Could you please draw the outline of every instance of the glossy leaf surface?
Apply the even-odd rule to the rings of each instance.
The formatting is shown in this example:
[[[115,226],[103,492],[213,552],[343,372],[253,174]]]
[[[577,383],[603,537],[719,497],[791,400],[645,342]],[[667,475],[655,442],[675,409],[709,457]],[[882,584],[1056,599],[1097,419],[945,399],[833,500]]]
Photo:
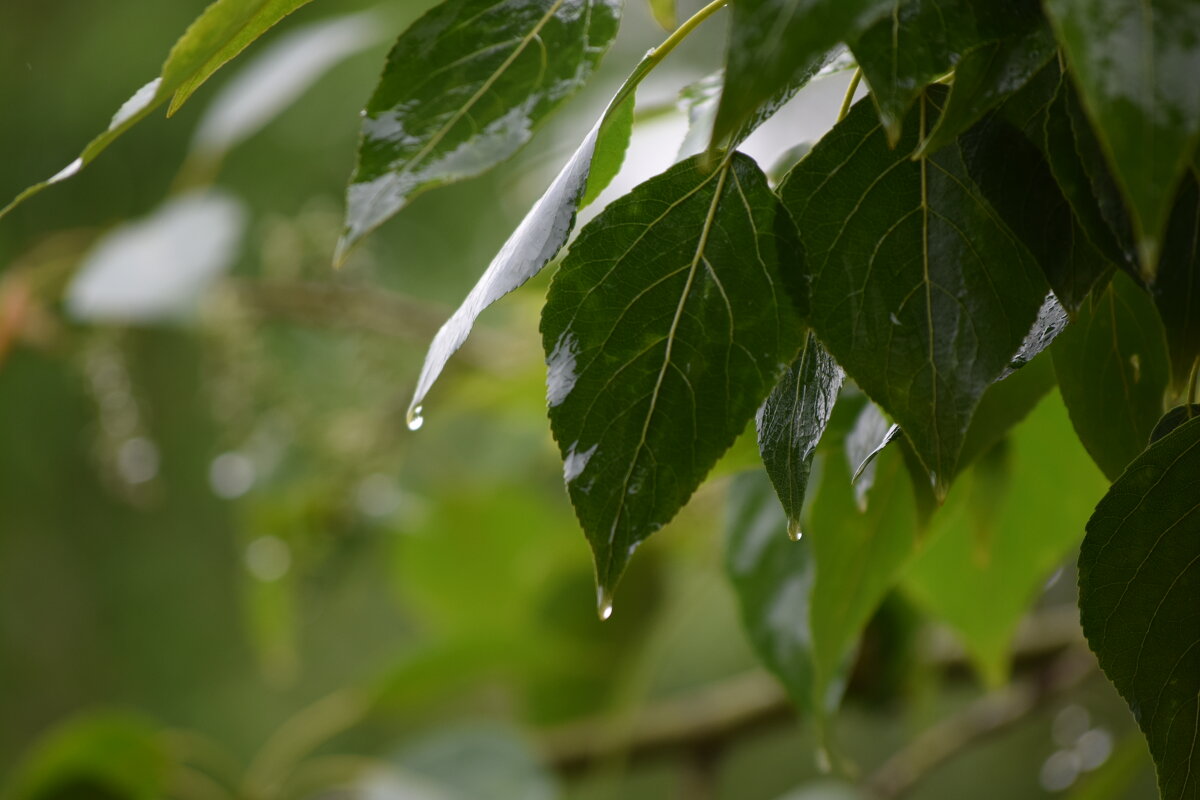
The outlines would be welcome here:
[[[1129,205],[1138,242],[1139,258],[1144,277],[1153,277],[1174,191],[1200,134],[1200,84],[1194,79],[1200,72],[1200,50],[1195,39],[1200,26],[1200,5],[1186,0],[1047,0],[1046,5],[1083,95],[1084,102]]]
[[[806,493],[813,456],[830,417],[845,375],[811,332],[806,337],[801,351],[760,409],[757,416],[757,436],[763,463],[787,516],[789,531],[795,536],[800,532],[800,515]]]
[[[898,143],[906,114],[926,86],[952,69],[973,50],[999,42],[1001,37],[1034,28],[1040,16],[1036,3],[1025,0],[1003,4],[1003,8],[991,8],[989,3],[966,0],[896,0],[891,5],[891,12],[850,41],[851,48],[867,82],[890,142]],[[974,85],[974,100],[987,102],[981,85]],[[946,124],[957,124],[956,118]]]
[[[732,482],[729,489],[725,548],[725,567],[738,601],[744,630],[760,660],[785,686],[791,699],[802,712],[813,710],[813,670],[812,637],[809,619],[810,595],[815,575],[809,538],[791,542],[785,534],[787,519],[776,500],[771,482],[761,470],[741,473]]]
[[[1170,354],[1174,388],[1183,390],[1193,364],[1200,356],[1200,184],[1194,174],[1189,173],[1185,178],[1170,219],[1157,275],[1151,290],[1165,329]]]
[[[616,34],[619,10],[615,0],[448,0],[425,14],[401,35],[389,55],[380,81],[365,110],[357,164],[348,188],[345,226],[336,257],[338,261],[365,235],[408,204],[417,194],[443,184],[480,174],[512,155],[532,137],[534,129],[587,79]]]
[[[725,82],[715,119],[712,141],[718,145],[781,96],[816,73],[832,48],[853,36],[887,12],[892,3],[887,0],[733,0],[731,26],[726,61]]]
[[[170,51],[159,77],[143,86],[118,109],[107,129],[90,141],[76,159],[51,178],[27,188],[0,210],[0,218],[22,202],[45,188],[75,175],[120,136],[170,98],[170,113],[174,113],[198,87],[219,68],[290,13],[307,4],[311,0],[216,0],[192,24]]]
[[[1123,273],[1116,273],[1107,288],[1084,303],[1075,321],[1058,337],[1051,349],[1062,395],[1079,438],[1110,480],[1115,480],[1132,460],[1141,452],[1163,411],[1163,398],[1168,385],[1169,365],[1163,330],[1150,296]]]
[[[801,328],[782,279],[776,234],[778,204],[762,173],[750,158],[734,153],[714,169],[705,169],[703,155],[680,163],[613,203],[583,229],[551,285],[540,326],[548,365],[548,398],[551,427],[563,457],[565,480],[577,515],[592,546],[600,589],[609,597],[636,545],[672,518],[723,453],[740,434],[801,346]]]
[[[1047,578],[1081,538],[1084,524],[1108,484],[1073,434],[1063,404],[1057,395],[1047,396],[999,449],[1000,469],[989,469],[985,461],[994,459],[993,452],[963,474],[932,521],[926,546],[905,574],[905,590],[935,616],[947,622],[956,632],[983,676],[995,686],[1007,676],[1011,642],[1020,621]],[[1053,476],[1054,492],[1044,491],[1048,476]]]
[[[946,147],[926,159],[910,160],[908,155],[934,119],[933,101],[926,98],[912,116],[901,145],[891,150],[868,102],[859,102],[789,175],[781,188],[782,199],[798,225],[811,275],[811,325],[839,364],[904,429],[940,492],[955,474],[962,444],[974,409],[986,389],[1005,369],[1030,330],[1045,296],[1045,287],[1032,256],[1000,220],[972,183],[957,146]]]
[[[1200,770],[1196,769],[1200,740],[1200,620],[1197,616],[1197,599],[1200,595],[1200,419],[1193,419],[1149,447],[1111,487],[1088,523],[1079,561],[1080,610],[1083,630],[1104,671],[1127,702],[1147,740],[1156,765],[1161,796],[1173,800],[1200,797]]]

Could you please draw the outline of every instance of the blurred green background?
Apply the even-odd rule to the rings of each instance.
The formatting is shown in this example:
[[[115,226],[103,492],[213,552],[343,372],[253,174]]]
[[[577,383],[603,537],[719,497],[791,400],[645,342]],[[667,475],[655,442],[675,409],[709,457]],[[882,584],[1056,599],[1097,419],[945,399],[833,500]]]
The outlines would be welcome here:
[[[76,178],[50,189],[0,221],[0,777],[13,797],[731,798],[855,798],[819,769],[813,735],[754,661],[720,563],[726,475],[709,482],[680,518],[638,552],[607,624],[596,621],[590,555],[567,502],[545,415],[537,315],[546,275],[496,307],[430,399],[420,434],[407,431],[403,414],[427,342],[544,185],[622,74],[663,35],[636,1],[598,79],[527,149],[492,175],[427,194],[385,227],[337,274],[329,267],[359,116],[391,39],[424,9],[423,3],[319,0],[295,14],[220,73],[171,120],[156,112]],[[160,65],[172,41],[205,6],[204,0],[5,0],[0,11],[0,196],[57,172]],[[1126,709],[1095,672],[1078,686],[928,772],[908,796],[917,798],[1154,797],[1150,765]],[[848,760],[867,776],[920,731],[972,703],[985,690],[963,663],[943,670],[892,644],[895,630],[928,633],[910,598],[893,596],[877,618],[837,731]],[[723,32],[716,23],[685,44],[668,71],[642,89],[643,106],[669,105],[673,90],[718,65]],[[657,726],[720,713],[723,704],[762,712],[695,747],[645,745]],[[253,98],[284,106],[259,128],[239,116],[212,117],[252,70],[275,66]],[[639,125],[638,172],[665,167],[678,117]],[[151,272],[121,272],[133,259],[113,241],[140,223]],[[1051,610],[1074,602],[1069,566],[1040,603]],[[278,75],[298,58],[317,64],[309,82],[289,87]],[[240,126],[247,136],[223,153],[212,142]]]

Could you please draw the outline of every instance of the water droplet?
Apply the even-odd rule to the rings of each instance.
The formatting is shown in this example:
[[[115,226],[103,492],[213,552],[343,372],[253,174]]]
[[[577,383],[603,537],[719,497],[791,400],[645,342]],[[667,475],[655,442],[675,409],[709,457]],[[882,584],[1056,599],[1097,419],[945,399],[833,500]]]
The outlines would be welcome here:
[[[794,519],[789,518],[787,524],[787,536],[793,541],[800,541],[803,535],[799,521]]]
[[[597,592],[597,610],[598,616],[601,621],[605,621],[611,617],[613,609],[612,595],[606,588],[598,587]]]
[[[889,317],[892,324],[898,326],[902,323],[901,322],[897,315],[894,312],[889,314]]]
[[[410,431],[415,431],[421,428],[424,422],[422,414],[423,408],[420,404],[409,409],[407,416],[407,426]]]

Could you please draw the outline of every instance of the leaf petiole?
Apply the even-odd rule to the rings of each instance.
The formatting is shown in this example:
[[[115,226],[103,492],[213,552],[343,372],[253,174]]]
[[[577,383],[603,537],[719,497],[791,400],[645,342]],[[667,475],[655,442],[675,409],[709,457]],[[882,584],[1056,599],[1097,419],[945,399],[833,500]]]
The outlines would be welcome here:
[[[862,72],[861,68],[856,68],[851,79],[837,117],[837,122],[841,122],[847,115],[852,104],[854,95],[861,81],[862,76]]]

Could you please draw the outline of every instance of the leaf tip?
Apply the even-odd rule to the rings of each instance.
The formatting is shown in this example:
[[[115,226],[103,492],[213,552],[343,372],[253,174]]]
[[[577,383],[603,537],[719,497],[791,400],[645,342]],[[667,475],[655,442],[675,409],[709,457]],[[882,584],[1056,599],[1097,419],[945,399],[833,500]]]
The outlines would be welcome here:
[[[791,541],[797,542],[801,540],[803,536],[803,532],[799,520],[789,517],[788,519],[786,528],[788,537]]]
[[[613,603],[612,592],[608,587],[602,586],[597,586],[597,614],[600,621],[606,621],[611,617],[613,610]]]

